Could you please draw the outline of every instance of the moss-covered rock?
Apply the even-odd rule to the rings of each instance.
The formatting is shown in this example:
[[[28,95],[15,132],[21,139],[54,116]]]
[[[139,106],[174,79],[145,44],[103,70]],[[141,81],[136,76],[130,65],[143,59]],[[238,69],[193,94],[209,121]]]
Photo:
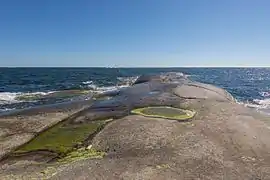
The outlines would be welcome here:
[[[92,148],[82,148],[75,150],[69,153],[64,157],[58,160],[58,162],[63,163],[67,163],[81,160],[85,159],[96,158],[102,158],[107,154],[104,152],[98,151]]]
[[[142,115],[148,117],[152,117],[169,119],[182,120],[186,120],[192,118],[196,113],[195,111],[191,110],[187,110],[170,107],[165,106],[161,106],[159,107],[148,107],[136,109],[132,110],[131,112],[135,114]]]

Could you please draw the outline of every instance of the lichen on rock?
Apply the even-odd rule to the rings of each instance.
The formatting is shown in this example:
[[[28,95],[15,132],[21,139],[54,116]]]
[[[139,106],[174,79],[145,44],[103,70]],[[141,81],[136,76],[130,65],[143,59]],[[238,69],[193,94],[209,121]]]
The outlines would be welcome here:
[[[106,154],[105,152],[94,150],[96,149],[90,148],[91,149],[85,148],[81,148],[76,150],[75,150],[69,153],[64,157],[59,159],[58,162],[63,163],[67,163],[81,160],[86,159],[91,159],[95,158],[96,159],[103,158]]]

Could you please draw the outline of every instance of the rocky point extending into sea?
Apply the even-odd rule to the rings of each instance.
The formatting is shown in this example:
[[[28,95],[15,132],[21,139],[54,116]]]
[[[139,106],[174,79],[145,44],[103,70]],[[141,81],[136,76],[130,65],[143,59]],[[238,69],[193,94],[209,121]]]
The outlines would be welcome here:
[[[157,75],[142,75],[132,86],[99,95],[90,100],[69,102],[55,105],[37,107],[4,114],[0,118],[0,164],[1,168],[0,179],[128,179],[177,179],[232,180],[236,179],[259,180],[270,179],[270,118],[253,110],[236,103],[235,99],[226,91],[212,85],[191,81],[184,75],[180,77],[171,72]]]

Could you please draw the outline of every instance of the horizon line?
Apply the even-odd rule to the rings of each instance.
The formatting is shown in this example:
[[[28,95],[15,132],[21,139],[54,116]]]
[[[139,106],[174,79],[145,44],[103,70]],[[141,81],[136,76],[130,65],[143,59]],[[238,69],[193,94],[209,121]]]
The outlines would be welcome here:
[[[0,66],[0,68],[109,68],[107,69],[114,68],[270,68],[270,64],[269,66]]]

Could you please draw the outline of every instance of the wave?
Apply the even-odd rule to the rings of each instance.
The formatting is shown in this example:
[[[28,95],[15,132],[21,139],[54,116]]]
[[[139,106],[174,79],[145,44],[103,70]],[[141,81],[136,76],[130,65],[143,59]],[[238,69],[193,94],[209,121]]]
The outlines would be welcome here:
[[[270,98],[265,98],[267,99],[261,99],[263,100],[258,99],[254,99],[253,101],[255,105],[256,106],[262,109],[270,108]]]
[[[130,86],[137,80],[138,76],[132,76],[128,77],[117,77],[116,82],[114,82],[114,85],[104,86],[98,84],[91,80],[84,81],[78,86],[78,90],[74,89],[75,90],[64,90],[45,92],[33,92],[29,93],[17,92],[0,92],[0,112],[6,111],[14,109],[14,105],[17,108],[21,108],[20,103],[24,103],[33,102],[37,103],[47,98],[50,98],[50,103],[54,103],[56,98],[60,99],[61,101],[65,99],[72,100],[78,96],[83,99],[88,99],[93,96],[89,96],[89,93],[100,94],[114,91],[118,91],[119,89],[126,88]],[[270,91],[263,91],[259,93],[262,99],[257,99],[246,101],[238,101],[239,104],[242,104],[247,107],[255,109],[260,112],[265,112],[270,115]],[[192,75],[188,75],[178,72],[177,75],[181,77],[184,76],[194,76]]]
[[[265,113],[269,115],[270,113],[270,92],[268,91],[262,91],[264,92],[259,92],[259,93],[262,98],[263,99],[253,99],[251,102],[245,103],[246,108],[247,107],[256,109],[257,111]]]
[[[103,93],[107,92],[114,91],[118,90],[122,88],[128,87],[128,85],[124,85],[108,86],[104,86],[100,87],[94,84],[89,85],[88,87],[92,92],[97,93]]]
[[[96,84],[92,81],[91,80],[82,82],[83,85],[87,85],[87,89],[88,89],[95,93],[103,93],[107,92],[114,91],[131,86],[136,80],[137,80],[138,76],[133,76],[129,77],[117,77],[117,81],[115,85],[107,86],[100,86]]]
[[[28,101],[33,101],[33,99],[35,99],[30,97],[35,97],[44,96],[53,93],[53,91],[49,92],[36,92],[30,93],[14,92],[0,92],[0,104],[10,104],[23,102]]]
[[[85,85],[91,84],[94,82],[92,81],[85,81],[81,83]]]
[[[263,99],[255,99],[251,101],[245,102],[239,102],[237,103],[242,104],[246,107],[254,109],[259,112],[262,113],[269,115],[270,115],[270,98],[267,98]]]
[[[266,91],[258,93],[263,97],[270,97],[270,92],[269,91]]]
[[[4,92],[0,92],[0,104],[4,104],[10,102],[17,102],[16,97],[21,93],[16,93]]]
[[[56,97],[62,101],[63,99],[69,100],[73,100],[73,98],[79,97],[83,99],[88,99],[93,96],[89,96],[89,93],[100,94],[114,91],[118,91],[120,89],[126,88],[130,86],[137,80],[138,76],[131,76],[129,77],[117,77],[117,78],[113,85],[105,86],[100,85],[92,80],[83,81],[78,87],[73,90],[64,90],[45,92],[34,92],[30,93],[16,92],[0,92],[0,112],[12,110],[14,106],[17,108],[21,108],[20,103],[24,103],[33,102],[37,103],[47,98],[50,98],[50,103],[54,103]],[[255,109],[260,112],[265,112],[270,115],[270,92],[264,91],[259,93],[262,99],[257,99],[246,101],[238,101],[239,104],[242,104],[247,107]],[[192,75],[188,75],[181,73],[176,74],[181,77],[184,76],[194,76]]]
[[[25,102],[37,102],[41,100],[44,100],[44,98],[58,98],[62,99],[71,98],[74,96],[87,95],[83,97],[86,99],[89,99],[88,93],[92,93],[99,94],[119,90],[119,89],[128,87],[134,83],[138,77],[136,76],[134,77],[117,77],[117,81],[115,85],[105,86],[100,86],[96,84],[91,80],[85,81],[81,83],[83,85],[76,88],[73,89],[75,90],[61,90],[57,91],[41,92],[33,92],[29,93],[17,92],[0,92],[0,103],[1,107],[0,111],[4,111],[11,110],[8,108],[4,106],[6,105],[17,104]]]
[[[120,85],[118,84],[126,85],[130,86],[131,85],[137,80],[139,76],[132,76],[130,77],[117,77],[118,83],[116,84]]]

